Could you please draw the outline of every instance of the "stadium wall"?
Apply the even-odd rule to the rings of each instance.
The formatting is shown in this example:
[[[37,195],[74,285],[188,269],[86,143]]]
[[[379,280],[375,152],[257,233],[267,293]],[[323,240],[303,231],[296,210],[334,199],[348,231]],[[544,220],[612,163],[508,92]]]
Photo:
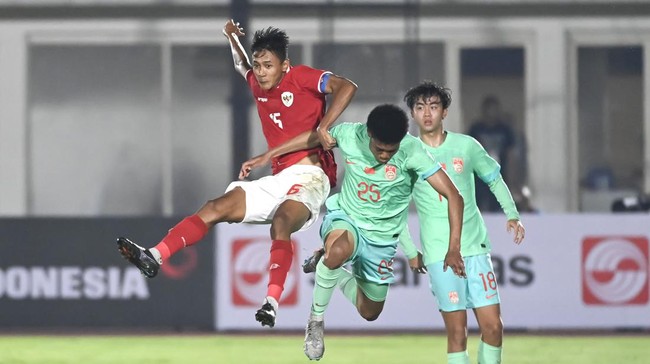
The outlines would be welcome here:
[[[522,219],[527,229],[527,238],[521,246],[515,245],[505,230],[505,219],[499,215],[485,215],[493,248],[492,256],[500,292],[504,324],[509,329],[536,330],[626,330],[650,328],[649,265],[650,216],[645,214],[618,216],[603,215],[525,215]],[[268,256],[268,227],[241,225],[222,225],[218,227],[216,256],[217,278],[215,325],[218,330],[260,330],[258,323],[251,318],[266,290],[266,268]],[[393,265],[396,281],[391,288],[383,314],[375,322],[365,322],[338,291],[334,294],[326,316],[328,329],[351,330],[443,330],[444,326],[433,297],[429,290],[427,276],[412,273],[404,256],[399,253]],[[285,288],[284,301],[278,314],[276,329],[303,329],[308,317],[314,276],[303,274],[299,266],[319,245],[318,229],[313,228],[295,235],[294,242],[298,253]],[[410,225],[413,238],[418,240],[417,216],[411,215]],[[478,328],[472,317],[469,327]]]
[[[158,277],[150,281],[118,256],[114,241],[121,233],[147,245],[158,240],[165,227],[171,226],[179,219],[143,218],[113,219],[48,219],[0,219],[0,327],[7,329],[104,329],[239,331],[263,331],[253,317],[266,291],[269,240],[267,226],[254,225],[222,224],[197,245],[184,250],[164,265]],[[568,215],[523,215],[528,234],[523,245],[517,247],[505,230],[505,219],[499,215],[485,215],[493,247],[492,257],[501,297],[504,322],[508,329],[535,330],[619,330],[650,329],[649,269],[650,214],[599,215]],[[443,325],[425,275],[412,274],[401,252],[393,263],[396,280],[390,291],[384,312],[376,322],[365,322],[339,292],[335,293],[327,315],[327,328],[339,330],[442,330]],[[296,256],[286,286],[275,330],[303,330],[309,311],[314,276],[302,274],[300,264],[320,245],[316,227],[294,235]],[[412,215],[409,222],[414,240],[418,241],[417,217]],[[476,328],[476,321],[471,317],[470,328]]]
[[[0,217],[54,216],[161,215],[180,215],[191,212],[207,197],[224,190],[231,176],[216,171],[231,170],[234,163],[229,153],[230,102],[221,78],[214,78],[206,92],[202,80],[178,109],[166,95],[178,95],[169,87],[172,61],[169,49],[199,46],[220,48],[227,55],[204,67],[223,70],[215,73],[225,79],[233,74],[221,30],[223,19],[121,19],[0,20],[0,150]],[[577,65],[579,47],[650,47],[650,23],[646,16],[624,17],[439,17],[423,16],[414,21],[399,14],[380,18],[252,17],[250,27],[255,29],[273,24],[285,27],[295,44],[304,47],[302,62],[310,64],[314,62],[313,44],[399,44],[413,42],[444,45],[444,58],[427,67],[444,73],[444,81],[455,92],[446,126],[451,130],[462,131],[469,113],[461,109],[463,86],[460,63],[462,49],[488,47],[516,47],[524,50],[526,59],[521,113],[529,145],[530,185],[535,206],[548,213],[579,212],[582,184],[579,145],[590,140],[579,133]],[[92,82],[63,86],[56,77],[67,72],[43,72],[51,76],[40,81],[51,86],[51,100],[35,99],[33,86],[39,79],[31,73],[38,64],[52,65],[48,57],[38,62],[42,50],[70,54],[69,50],[80,51],[79,64],[103,85],[116,86],[105,93]],[[152,55],[150,64],[129,58],[136,64],[145,64],[146,73],[127,61],[124,69],[110,65],[122,80],[137,80],[145,74],[153,91],[134,94],[134,87],[121,87],[109,72],[96,72],[85,56],[100,58],[94,51],[111,47],[133,56],[136,49]],[[633,129],[621,132],[650,141],[650,93],[638,94]],[[400,102],[404,90],[398,90],[372,102],[354,101],[341,120],[352,121],[363,120],[370,107],[379,102]],[[148,195],[147,204],[130,197],[135,185],[108,180],[116,175],[114,161],[122,168],[141,171],[142,190],[138,198]],[[643,151],[627,158],[638,163],[639,192],[650,193],[650,175],[647,171],[650,149],[645,142]],[[251,117],[251,156],[266,148],[258,123]],[[650,78],[646,76],[636,79],[636,89],[647,89]],[[168,130],[189,131],[171,142]],[[190,170],[201,175],[189,177],[184,167],[198,161]],[[107,199],[118,208],[117,212],[101,204]],[[650,57],[643,57],[643,69],[650,69]],[[89,135],[95,138],[89,142],[94,154],[87,153]],[[67,176],[81,174],[84,178],[71,179]],[[151,70],[160,63],[159,75]],[[134,145],[135,151],[129,152],[127,145]],[[68,72],[79,67],[64,67]],[[616,122],[617,129],[626,124]],[[129,159],[119,153],[130,153]]]
[[[204,243],[183,251],[163,266],[158,277],[152,280],[145,279],[136,268],[129,265],[118,254],[115,239],[122,234],[143,242],[159,241],[164,228],[176,223],[179,219],[147,218],[113,219],[0,219],[0,328],[5,329],[75,329],[194,330],[213,330],[213,292],[214,270],[212,262],[214,234],[210,232]]]

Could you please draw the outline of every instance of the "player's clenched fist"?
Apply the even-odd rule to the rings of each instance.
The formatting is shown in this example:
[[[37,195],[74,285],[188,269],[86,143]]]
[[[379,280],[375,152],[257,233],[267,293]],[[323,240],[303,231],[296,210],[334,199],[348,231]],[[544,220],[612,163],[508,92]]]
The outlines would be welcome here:
[[[336,140],[330,135],[329,131],[326,130],[321,128],[318,128],[317,133],[318,131],[318,137],[321,144],[324,150],[330,150],[336,147]]]

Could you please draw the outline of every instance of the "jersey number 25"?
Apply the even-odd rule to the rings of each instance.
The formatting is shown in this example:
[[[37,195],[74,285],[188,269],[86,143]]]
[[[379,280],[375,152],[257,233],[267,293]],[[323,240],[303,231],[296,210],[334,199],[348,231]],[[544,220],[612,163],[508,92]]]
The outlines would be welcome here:
[[[369,184],[366,182],[360,182],[358,185],[359,190],[357,192],[358,196],[362,201],[366,202],[368,201],[377,202],[381,199],[381,194],[376,184]]]

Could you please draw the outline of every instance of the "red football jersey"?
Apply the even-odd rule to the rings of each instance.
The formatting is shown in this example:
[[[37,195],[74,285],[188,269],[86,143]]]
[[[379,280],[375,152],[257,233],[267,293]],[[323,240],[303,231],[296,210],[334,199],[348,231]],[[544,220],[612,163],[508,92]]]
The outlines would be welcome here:
[[[269,149],[285,143],[303,132],[316,129],[325,113],[325,94],[320,91],[319,86],[323,75],[329,72],[312,68],[304,65],[291,67],[277,86],[269,91],[261,90],[252,70],[247,71],[246,78],[255,99],[262,128]],[[336,179],[336,166],[332,151],[325,152],[319,147],[308,150],[303,150],[287,154],[274,158],[272,162],[273,175],[294,164],[308,155],[318,153],[323,169],[330,179],[331,186],[335,185]]]

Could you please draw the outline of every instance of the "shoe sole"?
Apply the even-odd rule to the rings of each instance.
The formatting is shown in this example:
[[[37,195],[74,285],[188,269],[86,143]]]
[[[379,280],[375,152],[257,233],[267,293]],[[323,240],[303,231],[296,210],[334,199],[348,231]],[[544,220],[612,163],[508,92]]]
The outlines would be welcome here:
[[[312,361],[319,361],[324,355],[324,350],[322,355],[318,357],[313,357],[315,358],[310,357],[307,352],[308,351],[306,345],[306,343],[303,347],[303,350],[308,359]]]
[[[258,310],[255,315],[255,319],[263,325],[261,326],[268,326],[272,328],[274,327],[275,323],[275,317],[274,317],[267,312],[263,310]]]
[[[318,360],[322,359],[323,356],[318,357],[314,358],[309,357],[309,355],[307,355],[306,351],[305,354],[308,358],[309,360],[314,361],[320,361]]]
[[[141,251],[136,244],[124,238],[117,239],[118,250],[124,259],[128,261],[136,267],[148,278],[152,278],[156,276],[157,272],[152,274],[148,271],[147,267],[142,267],[137,263],[139,262],[137,258],[141,252]]]

